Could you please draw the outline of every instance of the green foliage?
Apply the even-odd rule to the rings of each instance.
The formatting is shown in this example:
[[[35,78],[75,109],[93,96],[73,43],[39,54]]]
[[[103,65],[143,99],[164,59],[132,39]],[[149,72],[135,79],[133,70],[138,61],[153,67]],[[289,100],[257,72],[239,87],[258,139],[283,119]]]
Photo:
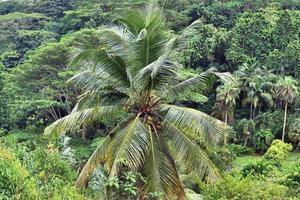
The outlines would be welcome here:
[[[256,149],[262,152],[262,151],[266,151],[271,144],[274,138],[274,134],[268,129],[261,129],[257,131],[256,131],[253,136],[253,141],[255,145]]]
[[[261,10],[253,13],[249,12],[244,13],[239,17],[232,30],[232,35],[229,48],[226,54],[228,59],[235,64],[241,64],[242,62],[254,59],[263,65],[270,69],[287,74],[295,74],[295,70],[294,65],[296,64],[295,60],[298,56],[297,49],[298,47],[297,24],[299,20],[299,16],[297,12],[282,11],[277,11],[271,8],[265,10]],[[288,35],[283,33],[288,32]]]
[[[288,199],[286,194],[288,190],[288,188],[282,185],[277,184],[270,181],[256,180],[251,177],[243,178],[238,176],[230,175],[225,175],[222,179],[218,180],[213,186],[213,184],[209,185],[204,188],[204,198],[213,200],[218,199],[230,200],[235,199],[244,199],[253,200],[257,199],[272,200],[276,199],[277,200]]]
[[[234,154],[235,156],[248,155],[253,153],[251,149],[251,148],[243,146],[244,145],[234,144],[227,144],[226,146],[228,150]]]
[[[256,126],[260,129],[267,129],[271,130],[272,134],[273,132],[275,136],[278,137],[281,135],[282,131],[283,124],[282,121],[284,114],[285,113],[281,110],[277,110],[273,112],[272,111],[262,112],[257,115],[255,119],[256,121]],[[287,120],[290,121],[291,119]]]
[[[225,29],[218,29],[210,25],[200,24],[200,25],[188,32],[186,36],[187,40],[185,42],[185,47],[181,51],[182,56],[184,62],[186,66],[193,68],[205,67],[207,68],[211,62],[215,62],[221,64],[223,63],[223,57],[222,53],[224,53],[224,49],[228,38],[228,35]]]
[[[253,161],[242,168],[241,173],[244,176],[242,177],[246,177],[250,175],[263,176],[268,176],[268,174],[274,171],[279,167],[281,166],[280,163],[277,162],[273,160],[269,160],[265,159],[261,158],[263,159],[260,159]]]
[[[224,170],[228,169],[228,168],[233,160],[236,158],[236,154],[227,147],[227,146],[228,145],[224,146],[214,150],[214,151],[209,154],[212,160],[218,168]]]
[[[293,143],[295,148],[297,148],[300,141],[300,118],[296,118],[292,124],[290,125],[288,134],[289,140]]]
[[[242,141],[244,141],[244,146],[248,145],[247,144],[247,142],[251,137],[251,136],[255,129],[255,121],[251,119],[248,119],[244,118],[240,120],[239,120],[236,126],[237,132],[238,134],[236,139]]]
[[[292,146],[283,142],[280,140],[274,140],[271,145],[271,146],[267,151],[264,156],[266,160],[273,160],[277,162],[281,162],[285,160],[288,156],[288,153],[292,150]]]
[[[0,143],[0,199],[18,199],[23,200],[27,199],[29,200],[33,200],[38,198],[37,184],[34,178],[32,178],[27,170],[10,150],[6,148]]]
[[[256,175],[266,176],[270,173],[278,169],[282,166],[283,162],[283,161],[287,159],[288,155],[292,148],[292,146],[283,142],[280,140],[274,140],[269,148],[263,157],[263,158],[257,160],[245,166],[241,171],[242,175],[244,176],[248,176],[249,174]]]
[[[237,126],[237,130],[241,132],[239,133],[243,133],[252,132],[255,130],[255,124],[254,120],[250,120],[243,118],[245,119],[241,119],[238,123]]]
[[[83,194],[73,186],[76,178],[75,170],[81,170],[87,161],[90,167],[85,170],[89,175],[98,166],[101,153],[108,152],[112,148],[119,151],[114,162],[109,160],[104,167],[118,169],[121,165],[130,163],[133,172],[146,155],[138,157],[133,152],[132,144],[116,142],[110,149],[106,146],[121,130],[116,130],[106,139],[101,138],[113,127],[131,114],[136,115],[144,100],[136,101],[146,94],[158,102],[150,116],[141,115],[141,122],[146,124],[143,130],[141,123],[131,123],[144,139],[134,143],[141,145],[145,141],[157,141],[157,137],[150,137],[148,125],[152,123],[158,128],[159,136],[166,136],[168,142],[160,145],[170,147],[172,156],[177,159],[176,166],[181,179],[181,173],[187,173],[193,182],[199,182],[199,178],[205,180],[210,176],[199,169],[206,169],[202,161],[209,163],[206,153],[221,170],[228,170],[235,155],[253,154],[254,149],[264,153],[273,139],[281,138],[282,130],[286,130],[288,141],[293,143],[294,151],[299,148],[299,107],[300,45],[299,32],[300,12],[299,0],[233,0],[229,1],[213,0],[150,0],[161,7],[166,20],[157,20],[156,15],[144,16],[145,12],[134,14],[134,10],[144,9],[150,1],[142,0],[85,0],[14,0],[0,1],[0,140],[13,155],[14,162],[1,161],[0,171],[5,180],[10,180],[1,192],[7,196],[0,199],[31,199],[29,190],[33,191],[34,199],[102,199],[105,191],[89,190]],[[218,181],[215,187],[208,185],[212,194],[205,194],[211,199],[269,199],[272,193],[275,199],[281,198],[269,188],[273,186],[285,195],[282,199],[299,196],[299,166],[285,159],[289,148],[282,144],[273,144],[263,158],[242,169],[242,175],[252,174],[257,175],[246,180],[237,176]],[[150,183],[157,183],[156,188],[141,188],[139,184],[126,184],[125,174],[114,176],[120,190],[112,189],[120,194],[117,198],[134,198],[142,190],[149,190],[148,199],[163,199],[166,191],[159,185],[159,175],[150,177],[149,168],[142,173]],[[197,110],[183,109],[179,105],[200,109],[230,124],[236,133],[223,142],[236,142],[208,152],[211,144],[205,145],[205,141],[216,140],[220,143],[222,138],[203,132],[217,129],[208,122],[213,119]],[[58,132],[72,134],[69,145],[54,140],[55,146],[46,147],[47,142],[39,135],[48,124],[67,115],[58,125],[68,125],[68,129],[57,128]],[[205,71],[210,66],[222,71],[229,71],[236,75],[239,84],[213,83],[219,73],[212,69]],[[166,164],[167,159],[153,159],[142,166],[154,167]],[[90,177],[96,182],[95,188],[102,188],[106,185],[97,178],[97,172]],[[164,157],[156,147],[146,146],[158,158]],[[170,187],[173,192],[183,191],[178,185]],[[133,155],[133,161],[129,162],[120,157]],[[87,127],[87,141],[81,141]],[[75,57],[79,58],[69,67],[69,61]],[[197,175],[188,173],[197,166]],[[289,191],[285,192],[278,184],[288,187]],[[65,83],[74,73],[78,76]],[[188,200],[190,191],[184,188]],[[125,13],[125,17],[119,19],[120,13]],[[203,152],[196,144],[206,148]],[[264,195],[259,187],[266,188]],[[204,128],[194,121],[204,123]],[[228,181],[240,183],[240,187]],[[95,155],[88,159],[96,148]],[[178,106],[164,106],[173,103]],[[151,133],[156,132],[150,125]],[[151,117],[154,112],[159,117]],[[128,130],[129,135],[136,133]],[[31,183],[24,187],[26,181]],[[172,120],[172,124],[165,123]]]
[[[288,166],[287,169],[284,170],[285,178],[283,181],[283,184],[290,188],[295,189],[293,190],[297,193],[295,194],[298,195],[300,194],[299,184],[300,186],[300,163],[299,161],[297,162],[291,166]]]

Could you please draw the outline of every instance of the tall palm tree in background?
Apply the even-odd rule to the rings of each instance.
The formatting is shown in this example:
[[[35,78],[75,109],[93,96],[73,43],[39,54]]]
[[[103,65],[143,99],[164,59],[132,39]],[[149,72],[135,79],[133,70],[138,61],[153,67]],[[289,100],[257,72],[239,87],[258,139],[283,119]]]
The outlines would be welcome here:
[[[294,103],[295,100],[299,93],[297,83],[298,85],[297,81],[290,76],[285,76],[287,77],[281,78],[278,80],[276,92],[277,96],[279,99],[284,105],[284,118],[282,136],[282,141],[284,141],[286,128],[286,123],[287,115],[288,105]]]
[[[91,43],[83,43],[78,53],[70,64],[74,66],[84,66],[85,70],[70,79],[69,83],[81,88],[84,92],[80,97],[72,113],[54,123],[45,129],[45,134],[51,134],[69,132],[75,127],[98,120],[109,119],[123,112],[124,118],[111,131],[98,148],[93,153],[78,177],[77,186],[85,186],[89,175],[102,163],[109,172],[109,177],[117,176],[124,166],[139,173],[146,178],[146,182],[141,181],[138,186],[138,198],[143,200],[149,192],[161,192],[165,194],[165,199],[184,199],[185,193],[177,171],[177,164],[183,164],[186,173],[195,172],[200,179],[215,179],[218,175],[217,170],[204,151],[192,142],[190,136],[196,136],[200,138],[209,146],[215,146],[222,140],[224,129],[224,123],[198,110],[169,104],[171,98],[176,100],[177,94],[185,90],[191,90],[195,87],[205,87],[218,77],[228,80],[232,79],[228,73],[218,73],[211,69],[186,80],[180,80],[176,73],[181,69],[179,65],[169,59],[172,51],[180,42],[185,35],[167,39],[165,32],[165,22],[161,10],[150,5],[147,9],[130,13],[121,17],[117,21],[119,25],[111,28],[103,28],[98,31],[97,39]]]
[[[237,76],[242,84],[241,86],[241,90],[244,94],[244,98],[242,102],[243,105],[250,105],[250,119],[254,119],[256,114],[257,107],[261,107],[262,103],[270,107],[274,104],[273,98],[274,94],[273,87],[273,83],[268,79],[272,79],[271,75],[264,66],[259,66],[255,61],[251,63],[246,63],[242,65],[236,73]],[[269,76],[265,75],[269,73]]]
[[[249,83],[247,90],[247,96],[243,99],[242,103],[243,105],[250,104],[252,113],[250,113],[250,119],[255,119],[256,113],[257,108],[259,107],[259,111],[260,113],[261,106],[263,103],[269,107],[272,107],[274,104],[273,98],[274,92],[270,89],[269,84],[266,79],[260,76],[254,76]]]
[[[214,107],[214,111],[213,114],[222,112],[221,113],[221,114],[226,126],[227,126],[230,121],[230,119],[232,119],[234,115],[234,109],[236,105],[236,100],[239,96],[239,92],[240,92],[238,84],[233,82],[226,82],[218,87],[217,90],[216,103]],[[224,138],[224,144],[226,144],[227,143],[226,139],[226,135]]]

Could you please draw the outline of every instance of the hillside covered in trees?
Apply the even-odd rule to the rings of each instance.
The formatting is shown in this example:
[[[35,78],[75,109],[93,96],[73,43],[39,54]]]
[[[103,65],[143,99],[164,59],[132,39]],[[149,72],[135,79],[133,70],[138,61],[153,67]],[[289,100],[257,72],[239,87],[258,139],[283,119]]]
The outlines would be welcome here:
[[[300,0],[84,0],[0,0],[0,199],[15,200],[137,200],[197,200],[201,199],[208,200],[293,200],[300,199]]]

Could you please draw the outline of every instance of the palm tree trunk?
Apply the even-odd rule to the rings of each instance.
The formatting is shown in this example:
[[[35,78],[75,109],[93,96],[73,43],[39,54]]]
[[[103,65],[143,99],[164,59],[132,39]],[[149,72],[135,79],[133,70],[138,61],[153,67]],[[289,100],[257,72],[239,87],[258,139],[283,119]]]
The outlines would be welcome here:
[[[225,146],[227,143],[227,131],[228,117],[228,113],[226,110],[225,115],[225,131],[224,144]]]
[[[253,107],[252,101],[251,100],[250,109],[250,119],[252,119]]]
[[[246,135],[244,143],[244,147],[247,147],[248,139],[249,141],[249,137],[250,136]]]
[[[87,129],[87,125],[83,124],[82,127],[82,139],[85,141],[87,141],[88,132]]]
[[[285,102],[285,110],[284,119],[283,128],[282,137],[282,141],[284,141],[285,133],[286,122],[287,114],[287,110],[288,102]]]

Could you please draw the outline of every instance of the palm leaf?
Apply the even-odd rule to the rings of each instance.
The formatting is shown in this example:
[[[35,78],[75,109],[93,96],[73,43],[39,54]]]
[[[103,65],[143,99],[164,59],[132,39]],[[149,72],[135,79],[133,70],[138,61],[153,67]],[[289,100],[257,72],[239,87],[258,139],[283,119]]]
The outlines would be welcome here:
[[[169,86],[174,84],[176,79],[173,77],[177,77],[176,68],[177,68],[176,63],[174,63],[170,61],[165,57],[168,55],[166,55],[159,57],[156,61],[141,69],[137,75],[136,76],[135,81],[138,81],[142,83],[143,87],[144,88],[148,90],[159,89],[161,89]]]
[[[97,148],[90,157],[85,165],[77,179],[76,184],[77,187],[86,187],[87,183],[87,180],[89,176],[101,163],[103,164],[107,160],[109,145],[111,141],[111,138],[109,134]]]
[[[92,122],[96,120],[107,119],[111,118],[114,114],[116,114],[120,107],[116,106],[102,106],[104,107],[99,107],[86,109],[77,111],[75,106],[73,112],[66,116],[56,121],[49,126],[45,128],[44,133],[45,135],[49,135],[56,134],[56,135],[74,131],[74,130],[79,129],[82,124],[87,124]]]
[[[229,73],[224,73],[216,72],[214,68],[212,68],[196,76],[183,81],[170,88],[167,94],[170,93],[176,93],[176,94],[181,92],[192,87],[199,86],[205,86],[205,88],[210,88],[215,80],[217,79],[215,78],[220,78],[222,81],[227,82],[232,82],[236,83],[236,81],[233,76]]]
[[[113,152],[113,154],[109,161],[111,164],[109,175],[110,177],[118,174],[120,165],[122,162],[132,170],[138,170],[144,162],[147,152],[149,142],[148,131],[140,119],[140,114],[137,114],[123,129],[116,133],[112,140],[110,147]]]
[[[118,55],[113,52],[111,52],[111,49],[106,49],[105,47],[101,48],[101,45],[99,48],[95,49],[79,50],[79,52],[74,58],[69,65],[71,66],[75,66],[82,65],[87,63],[90,65],[94,65],[93,69],[96,69],[102,73],[106,73],[110,75],[113,79],[118,80],[118,82],[121,82],[126,85],[130,85],[131,83],[130,82],[131,78],[129,74],[128,74],[126,62],[122,57]]]
[[[167,112],[164,118],[166,122],[171,123],[183,129],[191,134],[191,135],[201,137],[207,144],[211,144],[215,145],[222,141],[224,136],[225,124],[219,120],[216,119],[200,111],[191,108],[181,107],[171,105],[163,104],[161,110]]]
[[[168,135],[171,139],[172,146],[176,151],[176,157],[179,162],[185,166],[188,173],[195,172],[195,175],[197,175],[197,178],[204,179],[202,178],[207,177],[213,180],[219,176],[218,171],[214,164],[211,161],[204,151],[195,145],[186,135],[181,129],[170,123],[168,126]]]
[[[176,170],[176,168],[173,159],[170,154],[166,144],[163,138],[158,135],[159,133],[151,132],[150,128],[149,131],[150,142],[149,149],[149,153],[147,156],[142,168],[142,173],[146,178],[146,183],[143,183],[139,188],[139,198],[143,198],[147,194],[150,192],[160,192],[164,194],[164,199],[175,200],[184,199],[185,194]]]

